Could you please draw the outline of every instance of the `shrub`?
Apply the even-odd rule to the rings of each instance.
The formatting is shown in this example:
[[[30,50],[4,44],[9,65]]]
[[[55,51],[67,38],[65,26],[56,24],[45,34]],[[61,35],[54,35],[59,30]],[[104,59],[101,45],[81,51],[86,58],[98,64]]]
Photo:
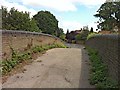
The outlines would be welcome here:
[[[87,40],[97,35],[96,33],[91,33],[87,36]]]
[[[75,36],[76,41],[80,41],[81,40],[85,41],[86,40],[89,33],[90,33],[89,30],[83,30],[81,33]]]
[[[59,38],[65,41],[65,36],[66,38],[65,34],[62,34],[62,36],[61,34]]]
[[[102,87],[107,88],[118,88],[118,85],[115,83],[118,83],[109,78],[108,77],[105,81],[101,82],[100,82],[95,86],[98,88],[104,88]]]

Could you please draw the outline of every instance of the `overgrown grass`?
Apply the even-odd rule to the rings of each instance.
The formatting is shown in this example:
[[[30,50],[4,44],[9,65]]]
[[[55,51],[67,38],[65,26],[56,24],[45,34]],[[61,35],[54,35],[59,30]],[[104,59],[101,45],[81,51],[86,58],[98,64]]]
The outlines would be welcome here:
[[[97,50],[89,48],[90,47],[87,47],[89,58],[91,62],[91,66],[90,79],[90,83],[91,85],[95,85],[96,87],[100,89],[107,88],[118,88],[118,86],[116,82],[114,81],[109,77],[107,65],[104,64],[101,59],[99,55]]]
[[[3,60],[2,63],[2,75],[4,75],[11,71],[14,67],[20,63],[24,62],[23,61],[32,59],[32,54],[35,53],[43,52],[43,51],[54,48],[66,48],[66,46],[62,44],[51,44],[51,45],[37,46],[36,46],[32,48],[28,51],[21,54],[17,53],[14,49],[13,51],[13,48],[11,48],[12,52],[12,58],[9,60]]]

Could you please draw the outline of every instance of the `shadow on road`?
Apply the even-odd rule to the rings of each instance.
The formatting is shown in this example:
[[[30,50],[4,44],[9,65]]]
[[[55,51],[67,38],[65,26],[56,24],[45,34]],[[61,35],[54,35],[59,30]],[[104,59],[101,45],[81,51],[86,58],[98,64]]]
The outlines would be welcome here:
[[[66,43],[66,45],[70,48],[77,48],[81,49],[82,53],[82,58],[81,56],[82,59],[81,64],[81,68],[80,72],[81,70],[80,75],[79,88],[89,88],[87,89],[92,88],[96,89],[95,88],[95,86],[91,85],[90,85],[89,81],[89,77],[90,73],[89,75],[90,71],[89,73],[90,69],[90,64],[89,57],[86,50],[84,49],[84,45],[74,44]]]
[[[92,85],[91,86],[89,82],[90,74],[90,64],[89,57],[87,52],[84,48],[84,46],[81,46],[82,54],[81,68],[80,80],[79,83],[80,83],[79,86],[81,88],[89,88],[87,89],[92,88],[96,89],[94,88],[96,87]]]

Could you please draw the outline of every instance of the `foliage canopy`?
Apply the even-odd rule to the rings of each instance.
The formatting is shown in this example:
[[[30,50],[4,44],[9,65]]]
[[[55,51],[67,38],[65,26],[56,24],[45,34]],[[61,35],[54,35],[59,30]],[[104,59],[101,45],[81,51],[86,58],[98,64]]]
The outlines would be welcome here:
[[[58,21],[55,16],[48,11],[40,11],[35,15],[32,17],[37,21],[37,25],[39,28],[40,29],[41,29],[43,33],[52,34],[53,35],[57,35],[57,31],[59,30],[58,25]]]
[[[2,6],[1,9],[2,7],[2,29],[11,30],[19,30],[30,31],[34,31],[41,32],[41,31],[38,27],[35,20],[34,19],[30,19],[30,16],[28,12],[21,12],[14,8],[11,8],[9,12],[7,9],[7,8]]]
[[[120,26],[120,1],[116,2],[106,2],[103,4],[101,6],[98,10],[97,12],[99,12],[93,16],[95,16],[95,17],[99,18],[99,22],[97,23],[99,23],[98,28],[104,30],[108,30],[113,31],[113,30],[116,26],[119,30]]]

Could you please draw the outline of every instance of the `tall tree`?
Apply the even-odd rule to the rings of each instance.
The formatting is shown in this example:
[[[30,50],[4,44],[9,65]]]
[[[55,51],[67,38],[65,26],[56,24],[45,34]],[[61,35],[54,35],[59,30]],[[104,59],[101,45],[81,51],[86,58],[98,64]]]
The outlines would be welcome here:
[[[69,39],[69,29],[67,29],[66,38],[67,39]]]
[[[39,29],[41,29],[43,33],[52,34],[52,35],[56,35],[56,30],[58,30],[58,21],[55,16],[48,11],[40,11],[35,15],[33,17],[37,22],[37,26],[38,24]]]
[[[90,32],[93,33],[93,27],[91,27]]]
[[[118,26],[116,27],[120,28],[120,1],[116,2],[106,2],[103,4],[101,6],[98,10],[97,12],[99,12],[93,16],[100,18],[99,19],[99,24],[98,28],[102,29],[103,30],[109,30],[113,31],[114,27]]]

